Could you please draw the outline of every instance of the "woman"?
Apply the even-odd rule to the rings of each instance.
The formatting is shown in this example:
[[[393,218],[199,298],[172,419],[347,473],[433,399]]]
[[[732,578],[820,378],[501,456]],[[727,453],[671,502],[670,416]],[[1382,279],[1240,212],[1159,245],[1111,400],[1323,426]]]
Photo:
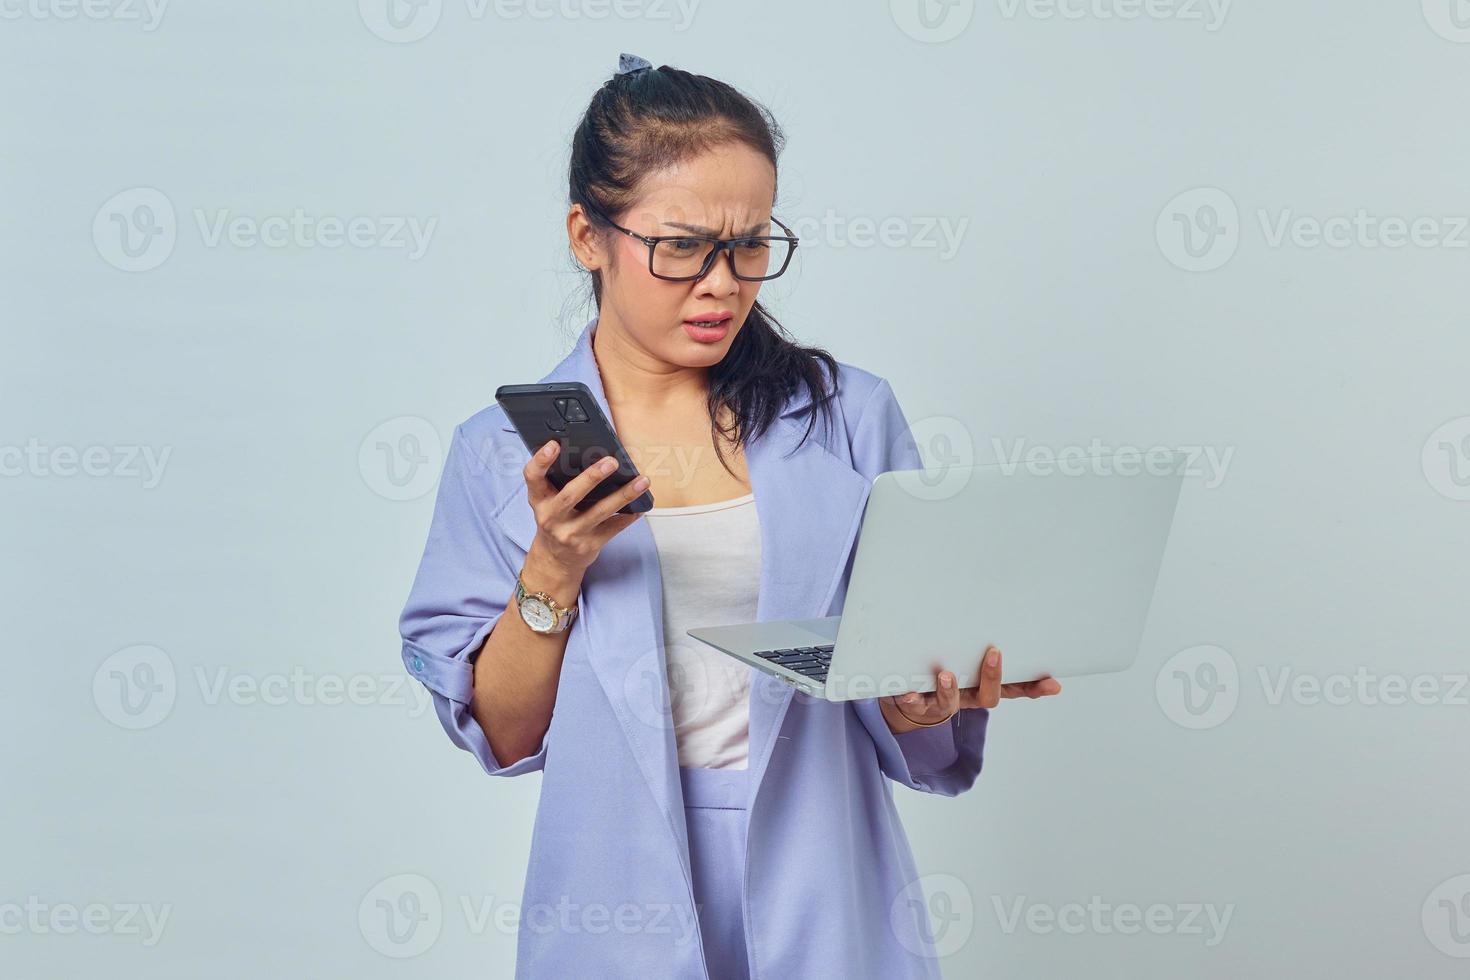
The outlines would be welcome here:
[[[811,698],[686,637],[688,626],[839,614],[866,492],[879,471],[919,467],[919,454],[887,380],[787,339],[756,301],[761,282],[784,271],[794,242],[773,215],[780,132],[764,110],[725,83],[623,55],[618,73],[594,95],[573,137],[567,230],[574,257],[590,274],[597,310],[566,357],[541,381],[584,381],[614,425],[643,478],[582,512],[572,508],[604,474],[589,470],[558,492],[545,476],[557,443],[552,439],[530,460],[502,410],[492,405],[455,428],[425,552],[401,621],[405,666],[428,687],[446,732],[493,776],[544,771],[520,922],[517,977],[936,977],[917,875],[888,781],[951,797],[970,788],[980,769],[989,709],[1002,697],[1042,697],[1061,690],[1055,679],[1001,686],[998,650],[989,649],[978,689],[955,690],[952,670],[940,671],[936,692],[836,703]],[[648,488],[658,506],[642,516],[614,513]]]

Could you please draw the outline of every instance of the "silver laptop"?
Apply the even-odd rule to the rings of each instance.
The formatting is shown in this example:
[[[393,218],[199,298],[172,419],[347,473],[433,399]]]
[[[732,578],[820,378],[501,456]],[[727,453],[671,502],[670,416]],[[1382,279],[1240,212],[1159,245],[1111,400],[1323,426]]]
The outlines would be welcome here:
[[[977,686],[980,655],[991,642],[1002,651],[1004,683],[1117,671],[1131,666],[1137,655],[1179,496],[1187,458],[1183,451],[1157,451],[1061,459],[1047,468],[1018,462],[879,473],[868,493],[842,616],[692,628],[688,634],[813,696],[838,701],[936,689],[935,670],[953,670],[961,688]]]

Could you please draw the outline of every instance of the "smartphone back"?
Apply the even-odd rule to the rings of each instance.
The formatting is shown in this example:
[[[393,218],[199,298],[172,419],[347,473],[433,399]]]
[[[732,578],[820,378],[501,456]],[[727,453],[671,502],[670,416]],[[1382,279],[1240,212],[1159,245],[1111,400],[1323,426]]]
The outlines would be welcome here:
[[[581,511],[593,505],[637,477],[638,473],[617,436],[610,421],[588,387],[582,381],[499,386],[494,396],[520,435],[529,452],[533,453],[553,437],[558,440],[562,450],[547,471],[548,480],[559,490],[583,471],[605,457],[611,456],[618,461],[618,470],[597,483],[576,506]],[[653,506],[652,493],[646,491],[619,512],[640,514]]]

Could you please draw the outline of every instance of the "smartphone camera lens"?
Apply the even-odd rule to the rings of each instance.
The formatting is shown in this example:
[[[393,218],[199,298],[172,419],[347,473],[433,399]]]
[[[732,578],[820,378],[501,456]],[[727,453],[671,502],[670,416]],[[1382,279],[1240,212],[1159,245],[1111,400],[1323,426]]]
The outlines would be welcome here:
[[[554,401],[563,418],[569,422],[587,422],[588,417],[579,400],[574,398],[561,398]]]

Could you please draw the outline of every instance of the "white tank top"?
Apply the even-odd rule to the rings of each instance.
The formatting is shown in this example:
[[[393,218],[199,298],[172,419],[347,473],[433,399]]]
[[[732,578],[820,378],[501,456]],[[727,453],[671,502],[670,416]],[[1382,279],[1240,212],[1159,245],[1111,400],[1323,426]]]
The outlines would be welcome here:
[[[755,622],[761,559],[759,527],[753,492],[743,496],[709,504],[653,508],[644,514],[657,546],[663,585],[663,627],[671,707],[680,767],[746,769],[748,762],[750,667],[687,635],[687,628]]]

